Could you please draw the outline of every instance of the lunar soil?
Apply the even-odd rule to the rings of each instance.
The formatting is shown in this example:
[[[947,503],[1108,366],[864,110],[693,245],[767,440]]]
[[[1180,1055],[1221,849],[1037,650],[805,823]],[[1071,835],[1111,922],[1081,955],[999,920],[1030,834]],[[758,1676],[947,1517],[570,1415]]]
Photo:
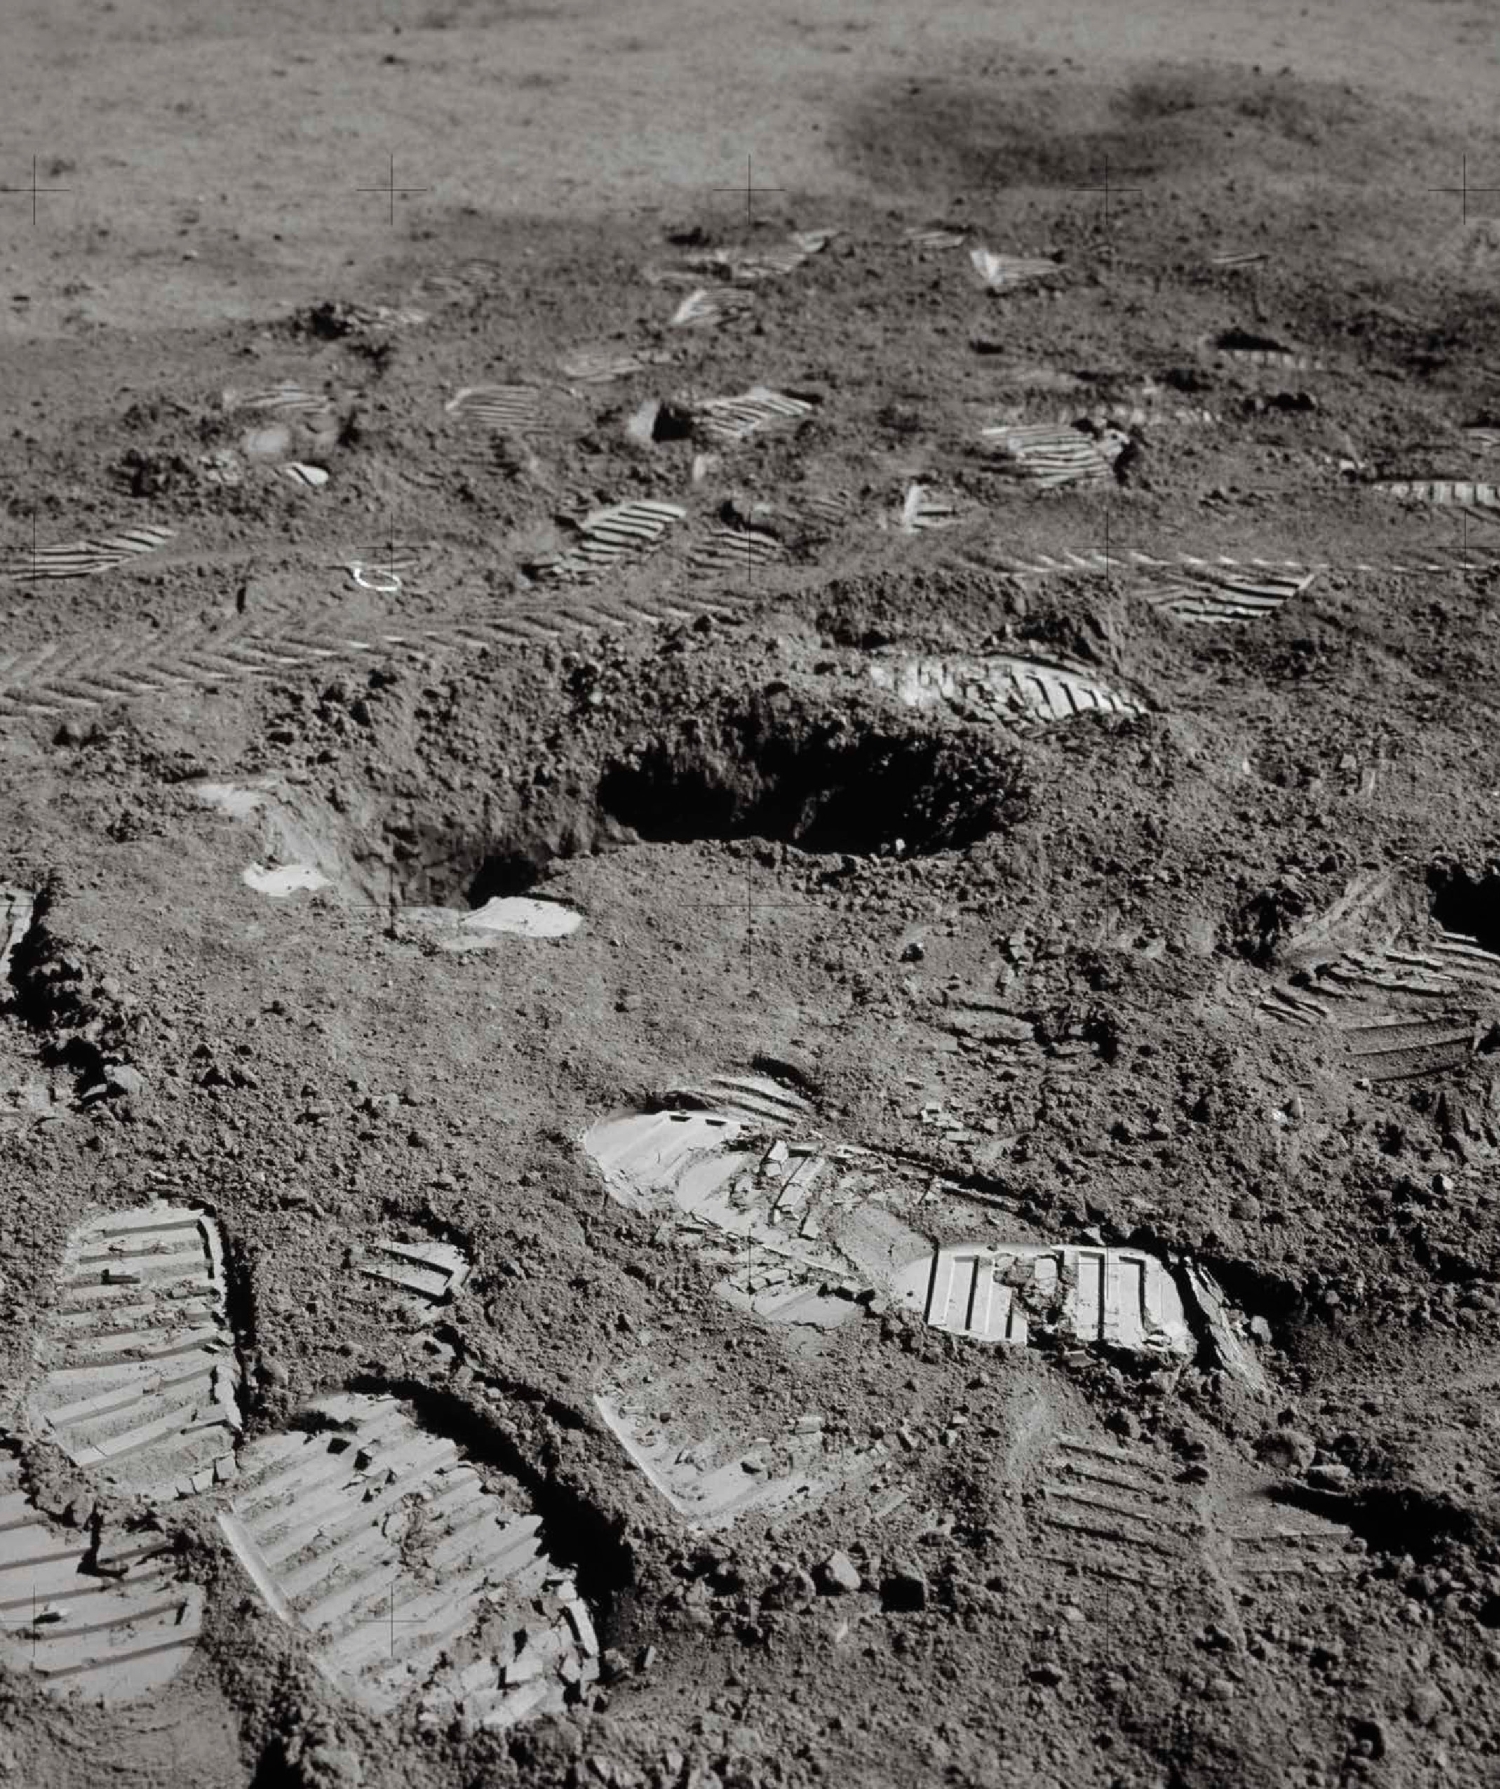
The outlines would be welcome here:
[[[1422,91],[1203,56],[1051,55],[975,27],[967,51],[919,47],[830,85],[819,131],[833,179],[737,162],[647,209],[410,195],[316,277],[268,273],[250,226],[185,226],[180,241],[241,297],[193,308],[194,263],[158,271],[38,199],[31,294],[8,311],[0,603],[0,1784],[161,1789],[803,1789],[816,1783],[1138,1789],[1479,1785],[1500,1779],[1500,1234],[1492,1211],[1500,1146],[1500,351],[1500,144]],[[382,54],[444,68],[509,19],[405,15]],[[208,36],[186,106],[234,85],[228,50]],[[84,152],[40,179],[86,189]],[[556,41],[602,57],[576,16]]]

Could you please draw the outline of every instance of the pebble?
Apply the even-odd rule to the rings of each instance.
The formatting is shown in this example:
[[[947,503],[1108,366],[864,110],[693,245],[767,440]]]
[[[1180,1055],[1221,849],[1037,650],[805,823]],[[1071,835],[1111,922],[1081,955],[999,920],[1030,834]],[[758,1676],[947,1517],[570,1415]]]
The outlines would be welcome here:
[[[798,1567],[771,1584],[762,1596],[762,1606],[775,1610],[800,1610],[809,1606],[818,1592],[811,1575]]]
[[[825,1592],[829,1594],[844,1594],[856,1592],[862,1587],[861,1574],[846,1552],[836,1551],[818,1566],[818,1576]]]
[[[1041,1661],[1028,1670],[1028,1677],[1031,1682],[1048,1687],[1057,1687],[1066,1680],[1066,1674],[1054,1661]]]
[[[131,1096],[143,1093],[146,1086],[145,1078],[139,1070],[129,1065],[121,1065],[105,1070],[106,1086],[117,1092]]]
[[[1336,1462],[1328,1462],[1311,1467],[1307,1473],[1307,1482],[1313,1487],[1327,1489],[1342,1489],[1346,1487],[1351,1477],[1351,1469],[1346,1465]]]
[[[1407,1714],[1414,1722],[1424,1727],[1430,1726],[1446,1707],[1446,1699],[1440,1690],[1430,1684],[1423,1684],[1414,1690],[1407,1704]]]
[[[1301,1471],[1311,1465],[1316,1453],[1316,1444],[1311,1436],[1292,1428],[1278,1428],[1265,1431],[1255,1444],[1256,1455],[1263,1463],[1285,1470]]]

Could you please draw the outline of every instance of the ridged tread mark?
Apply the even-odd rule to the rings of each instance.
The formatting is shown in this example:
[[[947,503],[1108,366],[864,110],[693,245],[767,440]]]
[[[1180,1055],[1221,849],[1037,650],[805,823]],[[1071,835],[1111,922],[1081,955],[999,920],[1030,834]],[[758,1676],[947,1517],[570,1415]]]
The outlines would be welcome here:
[[[1419,480],[1383,480],[1370,487],[1381,495],[1414,502],[1482,511],[1500,510],[1500,488],[1488,483],[1446,479],[1423,479]]]
[[[403,1403],[391,1396],[339,1394],[312,1407],[312,1427],[264,1437],[244,1450],[233,1504],[218,1518],[225,1538],[265,1603],[280,1619],[306,1634],[319,1670],[374,1712],[386,1713],[415,1688],[421,1695],[422,1722],[500,1728],[528,1715],[560,1710],[570,1694],[597,1675],[598,1641],[571,1574],[550,1561],[540,1545],[540,1520],[519,1485],[509,1481],[497,1492],[453,1442],[421,1427]],[[479,1649],[473,1633],[498,1604],[505,1617],[501,1653]]]
[[[748,293],[731,285],[701,287],[689,293],[681,302],[668,320],[667,327],[676,329],[693,328],[715,328],[725,323],[737,320],[750,312],[753,302]]]
[[[1025,257],[996,253],[979,245],[970,250],[970,261],[984,286],[991,291],[1007,291],[1021,288],[1061,274],[1063,270],[1059,263],[1042,257]]]
[[[644,277],[652,284],[700,286],[707,276],[718,276],[733,285],[751,285],[790,274],[811,257],[823,251],[841,232],[834,229],[818,229],[795,233],[779,246],[751,251],[735,249],[713,249],[680,255],[674,263],[653,265],[643,270]]]
[[[1279,574],[1249,571],[1223,571],[1207,567],[1186,578],[1144,584],[1143,595],[1150,606],[1185,622],[1206,625],[1229,625],[1263,619],[1294,598],[1303,595],[1316,579],[1317,572]]]
[[[1433,925],[1417,947],[1395,943],[1400,917],[1390,905],[1395,877],[1388,871],[1357,876],[1329,912],[1314,918],[1287,942],[1286,955],[1301,966],[1291,980],[1273,984],[1258,1004],[1269,1017],[1307,1029],[1330,1028],[1340,1037],[1355,1072],[1379,1082],[1412,1078],[1458,1068],[1476,1052],[1485,1021],[1500,1009],[1500,958],[1470,937]],[[1372,940],[1363,948],[1352,941],[1360,934]]]
[[[1090,671],[1058,663],[998,654],[973,658],[925,658],[873,663],[869,668],[871,680],[910,708],[948,707],[963,718],[1014,723],[1054,724],[1087,713],[1141,715],[1146,704],[1111,688]]]
[[[8,980],[12,958],[17,947],[30,929],[34,914],[34,897],[32,892],[0,884],[0,983]]]
[[[82,1468],[96,1470],[119,1487],[158,1500],[206,1489],[233,1474],[233,1446],[239,1430],[239,1371],[229,1319],[222,1243],[213,1217],[200,1209],[159,1204],[90,1219],[69,1233],[54,1302],[39,1321],[36,1352],[39,1374],[25,1397],[28,1419]]]
[[[914,482],[908,488],[904,497],[898,525],[903,533],[915,534],[956,525],[961,519],[958,510],[949,500],[938,495],[931,487]]]
[[[995,470],[1041,490],[1077,483],[1088,484],[1106,482],[1112,477],[1113,463],[1094,439],[1073,427],[1044,424],[1001,424],[981,429],[981,440],[992,457]]]
[[[0,577],[19,582],[66,579],[95,575],[115,569],[137,556],[158,552],[176,533],[171,527],[139,524],[100,537],[25,551],[12,557],[0,569]]]
[[[725,1529],[744,1516],[776,1511],[786,1517],[815,1506],[843,1481],[875,1471],[886,1453],[880,1446],[841,1457],[827,1451],[820,1418],[814,1418],[772,1435],[734,1438],[722,1431],[704,1436],[686,1413],[702,1401],[702,1388],[691,1375],[674,1375],[644,1360],[609,1381],[594,1398],[595,1408],[629,1460],[658,1494],[681,1518],[704,1530]]]
[[[705,540],[700,540],[688,553],[687,563],[693,571],[706,575],[748,574],[784,560],[787,551],[777,536],[767,531],[748,526],[721,525],[716,526]]]
[[[663,350],[614,348],[597,346],[583,346],[562,357],[557,365],[565,377],[576,384],[602,384],[628,377],[651,366],[666,363],[671,357]]]
[[[1034,1323],[1057,1331],[1075,1342],[1186,1357],[1195,1350],[1180,1294],[1168,1270],[1151,1255],[1132,1249],[1017,1244],[945,1246],[932,1250],[927,1258],[915,1262],[896,1280],[895,1298],[919,1312],[930,1326],[979,1341],[1025,1346]]]
[[[1272,342],[1247,337],[1242,340],[1231,340],[1226,337],[1206,338],[1199,344],[1203,351],[1213,357],[1230,361],[1237,366],[1270,369],[1279,371],[1324,372],[1331,370],[1322,359],[1308,352]]]
[[[674,1089],[671,1097],[720,1112],[781,1126],[806,1122],[812,1115],[812,1108],[802,1096],[766,1076],[755,1074],[724,1073],[711,1075],[702,1082]]]
[[[539,606],[534,613],[517,612],[366,638],[255,633],[244,627],[211,631],[195,626],[170,633],[87,641],[69,648],[58,640],[0,663],[0,712],[57,716],[168,692],[302,670],[343,659],[382,653],[562,638],[567,627],[547,619],[550,611]],[[626,611],[619,623],[627,626],[638,617]]]
[[[333,422],[334,403],[326,394],[311,392],[291,381],[285,381],[275,386],[249,391],[227,388],[222,395],[224,409],[232,412],[246,410],[277,415],[288,415],[314,419],[318,426]]]
[[[173,1548],[160,1537],[141,1532],[103,1537],[97,1553],[87,1530],[61,1528],[36,1509],[26,1494],[13,1456],[0,1455],[0,1653],[16,1669],[34,1668],[51,1694],[123,1702],[156,1692],[177,1675],[195,1647],[202,1624],[204,1598],[200,1587],[177,1578]]]
[[[1344,1527],[1313,1515],[1257,1499],[1263,1506],[1252,1523],[1237,1523],[1228,1538],[1231,1574],[1249,1588],[1287,1578],[1313,1577],[1339,1579],[1365,1568],[1368,1563],[1364,1543]]]
[[[1385,575],[1398,574],[1471,571],[1492,566],[1500,561],[1476,562],[1462,557],[1433,560],[1362,562],[1305,561],[1257,557],[1205,556],[1179,553],[1166,559],[1133,548],[1107,553],[1097,548],[1063,550],[1061,554],[1034,553],[1027,557],[980,546],[968,549],[961,557],[979,567],[1018,576],[1091,573],[1127,576],[1136,570],[1165,574],[1182,567],[1206,575],[1218,575],[1221,568],[1243,568],[1248,576],[1262,570],[1277,578],[1280,574],[1307,575],[1331,570]]]
[[[631,1209],[663,1218],[662,1236],[695,1253],[720,1276],[715,1289],[727,1301],[770,1320],[834,1324],[859,1315],[855,1297],[868,1283],[851,1259],[824,1239],[825,1225],[833,1215],[858,1219],[867,1200],[882,1197],[867,1153],[846,1148],[827,1151],[775,1135],[789,1123],[758,1115],[734,1116],[730,1099],[711,1109],[661,1109],[606,1118],[592,1126],[580,1139],[612,1198]],[[898,1225],[897,1233],[908,1245],[916,1239]],[[678,1096],[699,1100],[701,1092]]]
[[[393,1287],[433,1306],[453,1302],[466,1282],[473,1266],[463,1251],[454,1245],[430,1240],[415,1243],[383,1238],[355,1252],[354,1264],[363,1276]]]
[[[1473,1019],[1424,1017],[1375,1020],[1347,1027],[1343,1038],[1354,1072],[1377,1082],[1404,1080],[1460,1068],[1476,1053],[1480,1030]]]
[[[942,224],[907,226],[902,232],[902,240],[914,247],[944,249],[963,247],[969,240],[971,232],[967,227]]]
[[[462,388],[444,406],[446,413],[463,422],[499,432],[523,436],[537,432],[543,425],[541,402],[543,394],[538,388],[520,385],[481,385]]]
[[[1047,1558],[1083,1572],[1144,1587],[1159,1588],[1170,1582],[1172,1570],[1190,1561],[1202,1543],[1203,1526],[1167,1476],[1124,1450],[1070,1435],[1060,1435],[1041,1488],[1040,1521],[1052,1551]]]
[[[691,407],[704,433],[714,440],[726,443],[743,441],[754,434],[802,421],[813,413],[815,406],[808,400],[777,392],[763,385],[757,385],[736,396],[700,400]]]
[[[685,521],[687,511],[681,506],[661,500],[633,499],[592,511],[579,522],[579,544],[536,566],[538,577],[563,582],[585,582],[625,566],[660,548],[670,527]]]

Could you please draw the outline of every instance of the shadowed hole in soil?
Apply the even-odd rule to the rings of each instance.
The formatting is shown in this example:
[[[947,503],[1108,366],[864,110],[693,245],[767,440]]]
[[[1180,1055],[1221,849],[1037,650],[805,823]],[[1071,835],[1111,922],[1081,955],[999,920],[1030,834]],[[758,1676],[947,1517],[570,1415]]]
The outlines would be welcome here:
[[[686,725],[607,765],[599,786],[600,811],[647,839],[670,842],[764,836],[811,852],[866,854],[891,851],[899,840],[906,856],[962,847],[1013,823],[1020,811],[1018,758],[1001,748],[943,736],[847,727],[838,719],[775,711],[767,703],[743,713]]]
[[[1337,1522],[1365,1541],[1372,1552],[1410,1558],[1421,1564],[1434,1558],[1453,1545],[1471,1545],[1483,1538],[1483,1526],[1477,1516],[1443,1496],[1431,1495],[1411,1486],[1370,1487],[1351,1496],[1340,1492],[1321,1492],[1308,1487],[1288,1485],[1275,1490],[1274,1501]]]
[[[1444,930],[1470,938],[1482,949],[1500,956],[1500,872],[1492,868],[1478,876],[1453,866],[1435,867],[1428,874],[1432,918]]]
[[[476,908],[495,898],[540,893],[553,863],[635,843],[762,838],[792,844],[810,853],[870,855],[900,850],[906,857],[962,847],[1015,824],[1026,812],[1019,753],[1003,745],[945,733],[851,724],[844,715],[763,701],[690,718],[604,763],[594,788],[471,830],[411,823],[386,826],[401,897],[406,902]]]
[[[1213,348],[1225,351],[1255,352],[1260,351],[1284,353],[1288,351],[1286,344],[1270,337],[1259,335],[1236,328],[1219,333],[1213,337]]]

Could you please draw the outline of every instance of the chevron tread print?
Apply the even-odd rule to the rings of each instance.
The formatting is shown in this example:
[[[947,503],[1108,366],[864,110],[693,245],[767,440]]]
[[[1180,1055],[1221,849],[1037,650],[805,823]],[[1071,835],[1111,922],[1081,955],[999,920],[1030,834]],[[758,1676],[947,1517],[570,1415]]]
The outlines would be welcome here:
[[[66,647],[60,640],[0,657],[0,718],[59,718],[171,694],[302,671],[343,661],[429,652],[555,643],[572,635],[690,620],[701,613],[730,617],[743,595],[727,588],[723,601],[696,594],[684,602],[655,591],[624,597],[572,597],[493,610],[427,627],[358,636],[316,632],[259,634],[244,627],[213,630],[196,624],[171,631],[90,639]],[[542,575],[559,583],[592,583],[610,566],[627,564],[637,553],[636,540],[660,539],[656,531],[687,512],[665,505],[629,505],[590,519],[602,525],[583,550]],[[609,531],[610,516],[636,508],[675,512],[664,518],[658,515]]]
[[[239,1370],[228,1315],[223,1249],[215,1221],[206,1211],[159,1204],[90,1219],[69,1234],[54,1306],[39,1323],[36,1346],[38,1377],[28,1393],[25,1410],[35,1430],[52,1438],[77,1465],[101,1473],[121,1488],[159,1501],[208,1488],[233,1472],[232,1450],[239,1427]]]
[[[994,252],[982,247],[974,247],[970,253],[971,264],[986,289],[995,292],[1015,290],[1058,275],[1062,270],[1058,263],[1046,258],[1013,256]]]
[[[14,1456],[0,1453],[0,1658],[17,1670],[34,1669],[49,1694],[118,1703],[157,1693],[181,1671],[197,1645],[205,1601],[200,1587],[179,1578],[171,1542],[147,1530],[119,1533],[56,1524],[31,1501]]]
[[[711,576],[752,575],[756,570],[782,562],[786,555],[784,544],[773,533],[751,526],[719,524],[688,552],[688,564],[693,570]]]
[[[864,1451],[833,1452],[824,1437],[821,1417],[800,1418],[787,1427],[769,1423],[770,1433],[733,1435],[723,1432],[705,1434],[687,1420],[681,1406],[690,1408],[700,1394],[693,1373],[676,1372],[648,1359],[638,1359],[612,1376],[593,1398],[596,1410],[629,1461],[662,1500],[687,1523],[706,1531],[728,1528],[743,1516],[774,1512],[784,1520],[818,1504],[843,1483],[866,1479],[887,1457],[879,1443]]]
[[[1500,488],[1487,483],[1444,479],[1382,481],[1373,487],[1380,495],[1406,501],[1478,511],[1500,510]]]
[[[877,686],[891,691],[905,706],[919,708],[946,706],[964,718],[1046,726],[1091,713],[1138,715],[1146,711],[1143,703],[1108,686],[1091,672],[1067,665],[998,654],[972,658],[926,658],[873,663],[869,675]]]
[[[160,551],[175,535],[175,530],[163,526],[140,524],[116,533],[15,554],[0,567],[0,578],[21,582],[60,580],[97,575],[119,568],[133,558]]]
[[[984,445],[993,454],[995,470],[1038,490],[1048,490],[1071,484],[1097,484],[1110,480],[1113,462],[1096,440],[1069,425],[1005,423],[981,430]]]
[[[1052,1563],[1065,1564],[1084,1574],[1156,1589],[1170,1581],[1171,1570],[1189,1561],[1199,1545],[1203,1527],[1169,1478],[1128,1450],[1062,1433],[1048,1462],[1041,1488],[1040,1523]]]
[[[312,1425],[265,1436],[243,1449],[233,1503],[219,1517],[220,1528],[246,1575],[272,1613],[307,1637],[319,1670],[366,1708],[384,1714],[416,1690],[425,1725],[459,1718],[465,1726],[505,1727],[524,1716],[562,1708],[571,1690],[597,1676],[598,1640],[571,1573],[553,1564],[542,1547],[541,1522],[519,1484],[479,1470],[456,1443],[421,1426],[412,1410],[394,1396],[345,1393],[323,1399],[310,1413]]]

